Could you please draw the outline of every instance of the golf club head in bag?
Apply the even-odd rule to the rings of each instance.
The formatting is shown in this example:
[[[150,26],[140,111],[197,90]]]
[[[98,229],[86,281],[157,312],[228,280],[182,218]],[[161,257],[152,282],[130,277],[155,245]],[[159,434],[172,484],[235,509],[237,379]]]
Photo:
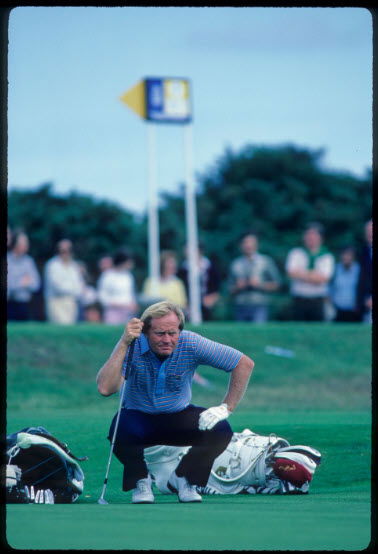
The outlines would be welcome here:
[[[273,471],[278,477],[291,483],[297,487],[300,487],[312,481],[314,473],[317,467],[321,462],[321,455],[319,451],[311,447],[302,445],[294,445],[278,450],[274,455],[272,461]]]

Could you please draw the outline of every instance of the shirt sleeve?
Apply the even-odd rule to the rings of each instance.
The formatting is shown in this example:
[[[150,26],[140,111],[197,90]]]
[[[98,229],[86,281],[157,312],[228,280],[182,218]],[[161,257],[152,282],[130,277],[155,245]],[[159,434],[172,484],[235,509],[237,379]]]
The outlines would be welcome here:
[[[211,340],[196,334],[197,341],[196,339],[195,354],[197,364],[208,365],[229,372],[235,368],[243,355],[243,353],[234,348]]]
[[[98,281],[97,288],[99,301],[103,306],[107,306],[112,303],[113,298],[112,291],[115,288],[112,284],[112,278],[111,274],[106,271],[101,274],[101,275]]]
[[[40,276],[35,263],[33,259],[29,258],[30,275],[32,278],[32,282],[29,286],[30,291],[32,292],[36,292],[39,288],[41,283]]]
[[[315,265],[316,269],[327,279],[331,279],[331,278],[333,274],[335,265],[334,261],[334,257],[330,254],[327,254],[318,259],[317,263]]]
[[[277,283],[277,284],[281,284],[281,276],[275,263],[273,259],[269,258],[267,258],[267,272],[270,280]]]
[[[285,268],[287,272],[299,269],[306,269],[307,267],[306,257],[299,248],[293,248],[288,254],[286,261]]]
[[[231,279],[235,280],[239,278],[244,278],[246,277],[245,273],[246,273],[241,260],[240,259],[236,259],[232,262],[230,270],[230,275]]]
[[[176,302],[181,308],[185,308],[187,305],[187,297],[184,284],[181,280],[177,279],[177,302]]]

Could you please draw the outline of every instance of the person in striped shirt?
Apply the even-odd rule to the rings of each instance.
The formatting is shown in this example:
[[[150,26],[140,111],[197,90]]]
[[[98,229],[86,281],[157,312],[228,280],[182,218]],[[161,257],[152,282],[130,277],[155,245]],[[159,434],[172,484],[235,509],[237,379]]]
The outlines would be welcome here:
[[[123,333],[110,356],[98,372],[97,385],[99,393],[105,396],[112,395],[121,389],[125,373],[125,361],[130,344],[135,340],[135,344],[130,371],[126,384],[113,452],[124,466],[122,487],[124,491],[132,490],[132,503],[154,503],[151,480],[144,457],[144,448],[161,444],[192,447],[182,458],[179,465],[169,478],[168,485],[171,491],[177,493],[180,502],[200,502],[202,498],[196,490],[196,486],[205,486],[215,459],[227,446],[233,435],[232,429],[226,420],[242,399],[254,366],[253,360],[239,351],[229,346],[212,341],[194,332],[184,330],[185,318],[180,306],[164,300],[149,306],[139,318],[132,318],[126,325]],[[199,364],[206,365],[231,373],[228,388],[222,403],[218,406],[206,408],[191,404],[191,385],[194,372]],[[112,440],[116,417],[115,415],[110,426],[108,440]]]

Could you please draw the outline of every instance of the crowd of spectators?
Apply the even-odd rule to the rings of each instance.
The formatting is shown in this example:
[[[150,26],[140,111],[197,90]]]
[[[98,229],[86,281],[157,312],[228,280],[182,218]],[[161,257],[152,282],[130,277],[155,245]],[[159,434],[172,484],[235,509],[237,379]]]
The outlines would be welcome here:
[[[7,277],[7,317],[9,321],[25,321],[34,318],[30,308],[33,296],[39,292],[43,298],[45,320],[58,324],[71,324],[82,321],[110,324],[123,324],[130,318],[137,315],[150,303],[164,299],[174,301],[189,315],[190,292],[189,287],[189,268],[185,249],[181,261],[174,251],[163,251],[160,256],[160,276],[157,283],[147,277],[138,293],[134,273],[134,260],[132,254],[125,248],[112,254],[107,253],[98,260],[96,280],[90,276],[86,264],[76,258],[71,240],[64,238],[57,243],[55,255],[45,263],[42,274],[38,270],[35,262],[29,254],[29,238],[23,230],[13,230],[8,227]],[[232,310],[232,318],[237,321],[261,323],[271,320],[271,300],[282,288],[285,278],[288,283],[291,302],[291,319],[298,321],[372,322],[372,258],[373,224],[371,219],[365,225],[365,243],[361,252],[353,245],[345,245],[336,256],[326,247],[323,226],[312,222],[302,231],[301,243],[287,252],[283,276],[273,258],[259,251],[259,237],[253,230],[245,232],[239,241],[240,255],[230,262],[226,287]],[[198,250],[202,317],[204,321],[211,320],[224,290],[222,279],[216,265],[206,256],[202,243]]]

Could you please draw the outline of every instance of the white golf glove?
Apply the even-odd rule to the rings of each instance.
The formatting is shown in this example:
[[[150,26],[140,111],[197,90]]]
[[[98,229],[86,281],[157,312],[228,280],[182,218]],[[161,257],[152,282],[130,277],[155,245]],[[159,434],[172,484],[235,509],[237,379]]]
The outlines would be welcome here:
[[[231,413],[228,409],[227,404],[224,403],[218,406],[209,408],[200,414],[199,421],[199,430],[207,430],[211,429],[219,422],[229,417]]]

